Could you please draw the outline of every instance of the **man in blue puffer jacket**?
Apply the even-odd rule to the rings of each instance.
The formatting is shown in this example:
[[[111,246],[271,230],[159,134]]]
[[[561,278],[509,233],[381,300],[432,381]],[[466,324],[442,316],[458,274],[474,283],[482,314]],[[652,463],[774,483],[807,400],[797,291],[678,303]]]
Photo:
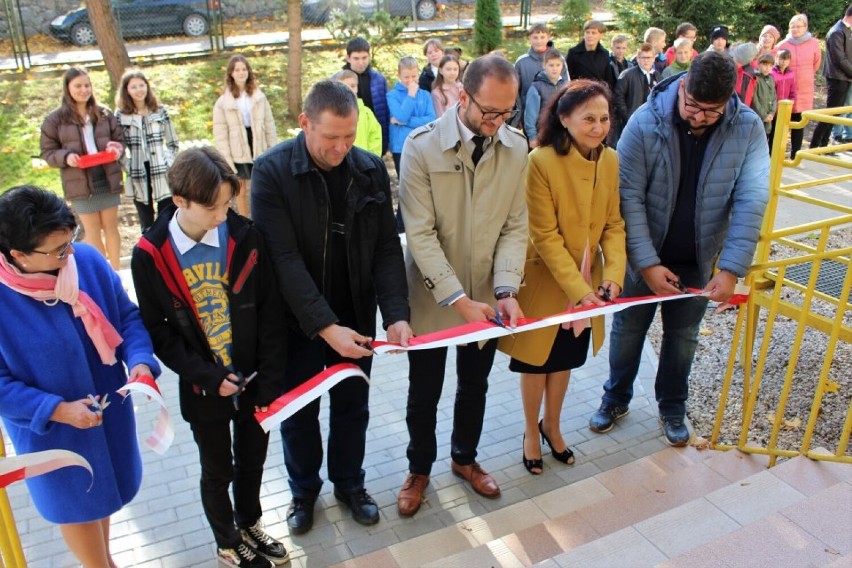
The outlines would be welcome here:
[[[703,289],[706,296],[662,303],[663,338],[655,387],[660,419],[666,443],[684,447],[691,438],[685,420],[689,373],[697,344],[698,331],[708,300],[723,302],[731,297],[738,277],[744,276],[752,261],[768,196],[769,157],[761,120],[735,96],[736,67],[730,56],[708,51],[697,56],[687,74],[670,77],[655,87],[647,102],[630,119],[619,142],[621,211],[626,224],[629,273],[622,296],[671,295],[680,293],[680,286]],[[612,328],[609,377],[599,410],[590,419],[589,428],[596,432],[609,432],[617,419],[627,414],[645,337],[658,305],[654,303],[625,309],[615,315]],[[713,276],[714,265],[720,270]]]

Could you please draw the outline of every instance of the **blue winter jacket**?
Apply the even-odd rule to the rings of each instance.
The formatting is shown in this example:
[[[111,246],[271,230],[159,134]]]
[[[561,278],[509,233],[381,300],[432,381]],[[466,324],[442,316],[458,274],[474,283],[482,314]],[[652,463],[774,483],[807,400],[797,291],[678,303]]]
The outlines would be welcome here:
[[[696,256],[702,282],[709,281],[714,264],[718,261],[718,268],[744,277],[752,262],[768,197],[769,158],[764,129],[758,115],[733,95],[729,101],[720,123],[710,135],[698,181],[695,216]],[[626,126],[619,141],[621,211],[626,224],[628,258],[631,277],[638,282],[640,270],[662,263],[658,254],[666,238],[676,203],[680,169],[678,137],[673,125],[673,113],[677,111],[678,86],[684,76],[678,75],[664,80],[652,91],[647,103],[635,112]]]
[[[390,152],[395,153],[401,153],[406,137],[415,129],[437,119],[430,93],[419,88],[414,98],[408,95],[408,89],[398,82],[387,95],[387,101],[390,111],[390,115],[402,124],[390,124]]]

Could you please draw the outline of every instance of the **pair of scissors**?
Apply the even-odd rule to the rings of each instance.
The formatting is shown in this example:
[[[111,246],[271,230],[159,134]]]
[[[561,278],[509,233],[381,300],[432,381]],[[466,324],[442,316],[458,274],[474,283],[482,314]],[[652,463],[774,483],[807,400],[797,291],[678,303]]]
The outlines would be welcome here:
[[[257,374],[257,371],[248,376],[244,378],[241,373],[236,373],[240,380],[236,385],[239,390],[235,394],[231,396],[232,400],[235,410],[239,410],[239,396],[244,390],[247,384],[253,380]]]
[[[495,308],[495,317],[488,317],[488,321],[494,324],[503,328],[511,331],[509,327],[503,322],[500,316],[500,312],[499,308]]]
[[[670,279],[666,278],[667,282],[678,289],[679,291],[683,293],[687,292],[687,289],[679,279],[675,280]]]
[[[606,302],[613,302],[609,288],[606,288],[602,286],[598,286],[598,290],[600,293],[600,298]]]

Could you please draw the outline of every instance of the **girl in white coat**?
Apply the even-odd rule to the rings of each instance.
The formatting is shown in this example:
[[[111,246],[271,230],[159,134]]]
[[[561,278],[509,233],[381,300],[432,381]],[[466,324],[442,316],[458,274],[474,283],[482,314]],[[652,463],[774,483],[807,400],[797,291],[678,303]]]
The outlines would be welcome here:
[[[248,195],[253,161],[271,147],[277,143],[277,133],[271,109],[267,99],[258,87],[256,78],[246,58],[241,55],[234,55],[229,59],[225,80],[225,91],[215,104],[213,112],[213,130],[215,145],[238,175],[242,186],[237,199],[237,211],[244,216],[250,216]]]

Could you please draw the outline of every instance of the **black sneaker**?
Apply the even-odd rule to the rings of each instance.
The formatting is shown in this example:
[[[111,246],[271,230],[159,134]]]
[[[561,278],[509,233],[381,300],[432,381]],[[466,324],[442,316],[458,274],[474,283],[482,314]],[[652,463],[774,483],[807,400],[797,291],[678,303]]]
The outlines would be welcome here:
[[[313,523],[315,499],[294,497],[289,505],[286,516],[287,523],[291,534],[296,535],[306,534],[312,527]]]
[[[258,553],[248,545],[244,543],[240,543],[236,548],[222,549],[217,549],[218,560],[226,566],[237,568],[270,568],[273,566],[270,561]]]
[[[363,525],[373,525],[379,523],[379,514],[377,505],[364,488],[355,491],[349,494],[345,494],[341,491],[335,488],[334,493],[335,497],[342,503],[350,508],[352,512],[353,519],[357,522]]]
[[[260,519],[254,525],[246,529],[240,529],[243,540],[260,554],[265,557],[277,566],[289,562],[289,555],[282,543],[274,539],[264,532]]]
[[[590,417],[589,424],[589,429],[595,432],[602,433],[609,432],[613,428],[616,421],[626,415],[629,411],[628,406],[614,405],[608,403],[602,402],[600,408]]]
[[[664,417],[660,416],[659,421],[663,431],[665,442],[669,445],[675,447],[682,447],[687,445],[690,439],[690,434],[683,417]]]

